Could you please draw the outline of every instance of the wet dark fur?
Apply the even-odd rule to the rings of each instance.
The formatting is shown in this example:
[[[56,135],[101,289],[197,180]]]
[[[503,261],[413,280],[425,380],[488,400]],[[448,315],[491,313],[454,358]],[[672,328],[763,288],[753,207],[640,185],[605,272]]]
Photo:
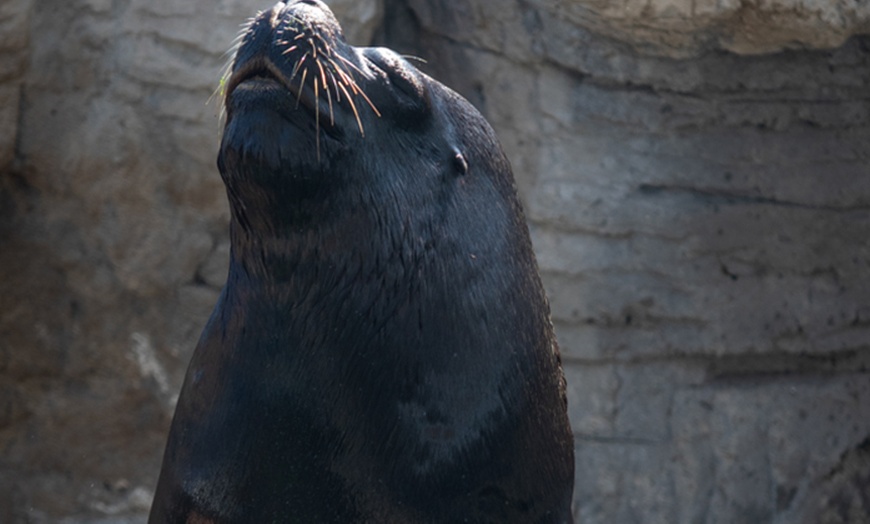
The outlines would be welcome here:
[[[256,18],[245,33],[226,84],[226,125],[218,161],[231,206],[231,264],[226,285],[191,361],[175,414],[149,522],[449,523],[569,523],[574,463],[562,374],[548,311],[509,166],[488,124],[466,101],[389,50],[347,46],[329,9],[314,0],[283,5]]]

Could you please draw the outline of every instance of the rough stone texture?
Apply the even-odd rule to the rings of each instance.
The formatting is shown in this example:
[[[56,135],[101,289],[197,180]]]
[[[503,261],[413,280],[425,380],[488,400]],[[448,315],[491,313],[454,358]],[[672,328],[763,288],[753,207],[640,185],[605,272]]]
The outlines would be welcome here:
[[[369,45],[372,41],[375,33],[382,24],[384,13],[384,0],[329,0],[328,4],[342,23],[346,40],[353,45]]]
[[[660,523],[870,522],[867,444],[870,433],[870,248],[864,239],[870,227],[870,38],[857,36],[832,49],[766,52],[781,45],[772,40],[751,49],[722,44],[721,34],[696,28],[697,17],[685,16],[681,27],[704,38],[672,44],[644,42],[652,33],[635,32],[626,20],[625,33],[604,28],[587,16],[590,3],[449,4],[410,0],[408,10],[392,12],[385,35],[428,60],[427,69],[479,105],[498,131],[517,173],[566,363],[570,410],[577,443],[576,514],[583,523]],[[829,35],[802,29],[802,44],[823,45]],[[827,9],[831,3],[803,2],[807,9]],[[722,49],[751,52],[744,57]]]
[[[0,363],[0,522],[92,522],[139,522],[150,504],[171,413],[186,363],[225,278],[228,249],[226,227],[228,216],[223,187],[214,165],[220,132],[219,104],[209,103],[227,58],[224,54],[242,22],[255,13],[249,2],[226,0],[211,2],[77,0],[60,3],[13,1],[0,6]],[[347,2],[335,9],[353,31],[351,38],[371,39],[382,12],[381,1]]]
[[[851,0],[814,1],[810,0],[583,0],[571,2],[550,2],[546,0],[531,0],[528,4],[538,11],[548,11],[552,14],[564,18],[574,25],[588,28],[596,33],[609,35],[633,46],[638,52],[683,57],[701,52],[712,47],[748,54],[768,53],[790,48],[830,48],[842,45],[849,36],[870,30],[870,3]]]
[[[28,23],[33,0],[6,0],[0,7],[0,172],[8,170],[15,156],[15,147],[18,134],[19,113],[21,91],[28,53]]]
[[[870,188],[870,44],[867,6],[862,2],[778,1],[504,2],[333,1],[353,43],[373,40],[427,60],[423,67],[471,99],[493,123],[515,167],[563,350],[577,450],[576,514],[584,523],[838,523],[870,521]],[[0,522],[142,523],[151,495],[173,404],[187,360],[226,275],[228,214],[214,160],[220,131],[218,104],[209,103],[238,25],[261,7],[240,1],[74,0],[57,5],[24,0],[0,3]]]

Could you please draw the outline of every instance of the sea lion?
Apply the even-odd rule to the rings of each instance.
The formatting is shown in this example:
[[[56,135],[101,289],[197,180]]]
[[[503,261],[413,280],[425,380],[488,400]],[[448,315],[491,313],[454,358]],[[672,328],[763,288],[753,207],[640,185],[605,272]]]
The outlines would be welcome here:
[[[490,126],[468,102],[388,49],[348,46],[333,13],[317,0],[278,4],[257,16],[244,34],[225,85],[226,122],[217,162],[231,205],[231,259],[227,282],[192,358],[176,408],[150,518],[150,523],[569,523],[574,464],[563,375],[545,297],[509,165]]]

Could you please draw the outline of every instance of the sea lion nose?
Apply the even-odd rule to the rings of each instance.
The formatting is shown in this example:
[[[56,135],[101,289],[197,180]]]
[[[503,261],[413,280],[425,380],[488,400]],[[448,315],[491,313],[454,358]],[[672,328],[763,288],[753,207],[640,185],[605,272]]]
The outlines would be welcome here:
[[[302,5],[306,5],[315,7],[321,9],[328,9],[325,3],[320,0],[292,0],[284,2],[280,2],[272,9],[278,9],[280,5],[283,9],[288,9]]]
[[[320,0],[292,0],[284,2],[279,2],[274,5],[271,10],[271,16],[274,26],[282,18],[285,13],[290,11],[303,5],[307,6],[311,6],[324,11],[329,11],[327,5]]]
[[[268,13],[270,25],[273,31],[279,25],[282,13],[287,8],[285,2],[277,2],[271,9]]]

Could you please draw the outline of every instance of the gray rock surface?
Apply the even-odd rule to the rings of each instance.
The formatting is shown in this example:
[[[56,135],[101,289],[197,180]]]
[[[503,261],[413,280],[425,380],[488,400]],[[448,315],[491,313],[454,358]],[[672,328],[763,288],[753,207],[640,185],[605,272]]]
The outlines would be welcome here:
[[[573,25],[587,28],[596,33],[611,36],[634,47],[637,52],[686,58],[714,47],[743,54],[769,53],[792,48],[830,48],[840,46],[851,35],[870,30],[870,4],[848,0],[809,1],[805,0],[627,0],[614,2],[605,0],[581,0],[573,2],[549,2],[545,0],[533,0],[529,3],[538,11],[547,11],[568,21]]]
[[[29,17],[34,0],[8,0],[0,5],[0,171],[9,170],[15,156],[15,145],[17,140],[22,86],[29,50]]]
[[[422,67],[476,103],[495,127],[515,168],[563,351],[577,451],[576,515],[584,523],[840,523],[870,521],[870,183],[870,36],[870,10],[861,2],[790,1],[469,2],[373,1],[331,3],[355,44],[373,41],[427,60]],[[0,3],[0,522],[141,523],[150,501],[171,412],[187,360],[224,280],[228,250],[226,202],[214,162],[220,131],[218,104],[210,102],[239,24],[269,3],[74,0],[56,5],[27,0]]]
[[[481,6],[464,13],[412,0],[409,18],[421,27],[415,52],[428,57],[432,72],[471,97],[497,128],[517,172],[565,359],[571,417],[577,441],[576,512],[580,522],[659,523],[870,522],[870,470],[868,466],[870,359],[870,250],[864,238],[870,229],[870,101],[870,39],[855,37],[834,49],[765,53],[768,43],[743,56],[721,51],[722,43],[710,37],[701,49],[671,50],[640,46],[644,35],[598,34],[600,28],[568,16],[569,6],[518,10]],[[806,30],[803,43],[820,41]]]

